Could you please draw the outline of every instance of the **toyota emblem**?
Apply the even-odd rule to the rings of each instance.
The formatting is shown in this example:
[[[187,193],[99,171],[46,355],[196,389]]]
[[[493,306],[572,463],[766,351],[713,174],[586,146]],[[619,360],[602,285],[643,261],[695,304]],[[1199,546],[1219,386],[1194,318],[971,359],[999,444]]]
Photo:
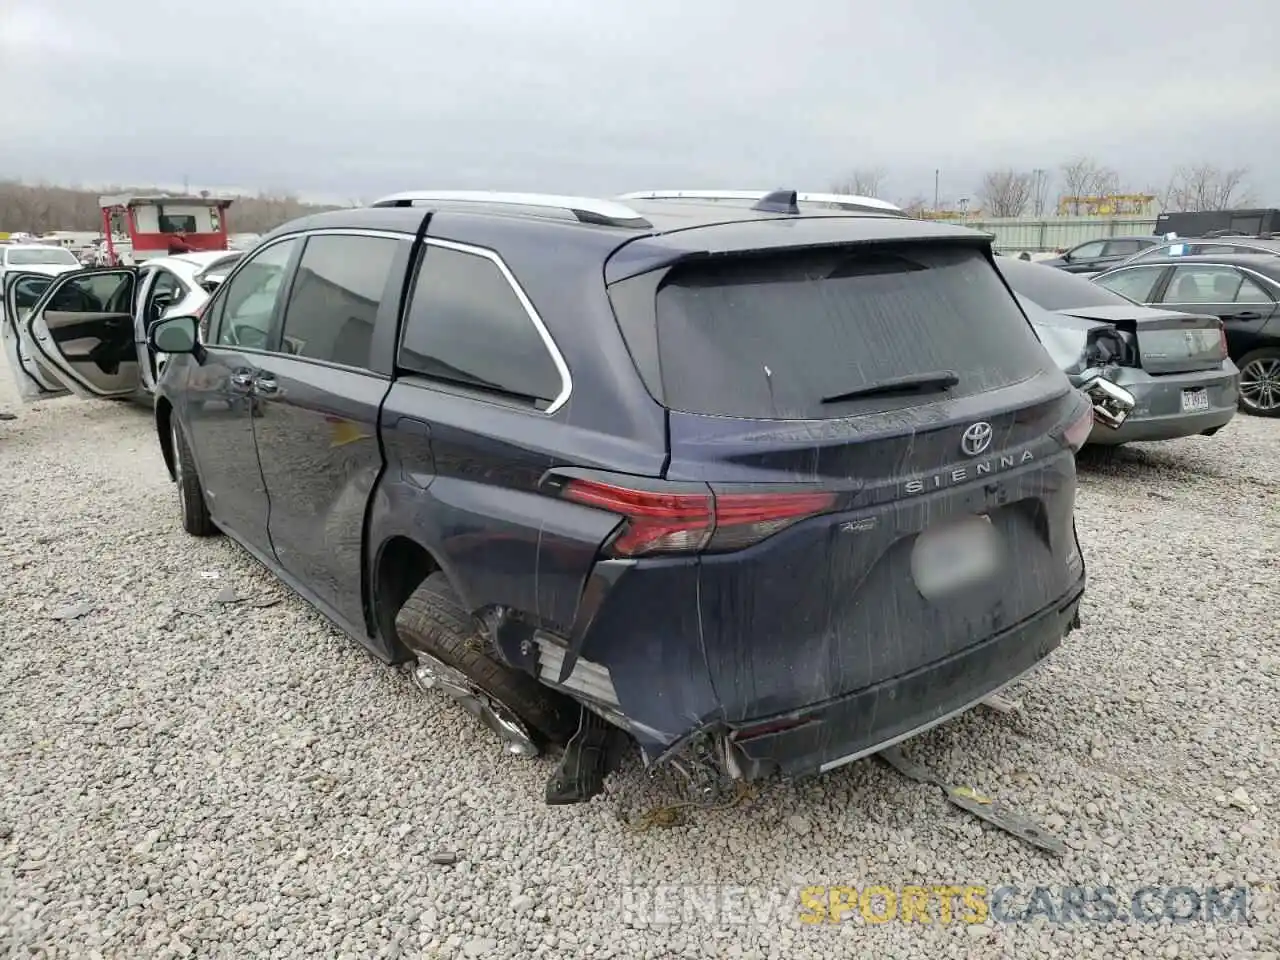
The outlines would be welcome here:
[[[977,456],[985,452],[990,446],[993,435],[993,430],[989,422],[978,422],[969,426],[964,432],[961,439],[961,446],[962,452],[969,456]]]

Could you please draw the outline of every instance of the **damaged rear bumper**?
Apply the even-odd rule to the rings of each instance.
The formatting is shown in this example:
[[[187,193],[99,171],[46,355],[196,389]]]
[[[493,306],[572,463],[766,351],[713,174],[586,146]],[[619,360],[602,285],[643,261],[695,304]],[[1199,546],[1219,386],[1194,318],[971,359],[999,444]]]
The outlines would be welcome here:
[[[1094,445],[1110,445],[1139,441],[1161,441],[1214,432],[1227,424],[1236,413],[1238,401],[1238,373],[1228,360],[1224,365],[1231,368],[1154,376],[1138,368],[1112,368],[1106,378],[1134,395],[1135,407],[1121,426],[1113,428],[1098,423],[1091,432],[1088,443]],[[1203,389],[1208,402],[1207,409],[1190,412],[1182,411],[1183,392]]]
[[[754,780],[776,773],[791,777],[824,772],[866,756],[922,732],[973,707],[994,692],[1022,676],[1046,658],[1078,622],[1077,613],[1084,588],[1083,582],[1064,600],[1016,626],[942,660],[848,695],[783,715],[726,725],[723,745],[725,766],[735,779]]]

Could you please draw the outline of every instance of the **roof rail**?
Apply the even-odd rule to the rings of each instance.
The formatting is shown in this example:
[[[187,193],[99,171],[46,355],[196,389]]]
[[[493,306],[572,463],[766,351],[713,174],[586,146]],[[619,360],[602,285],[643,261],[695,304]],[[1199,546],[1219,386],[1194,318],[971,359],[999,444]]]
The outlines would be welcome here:
[[[653,225],[633,209],[617,201],[594,198],[534,193],[510,193],[487,191],[435,191],[426,190],[402,192],[384,197],[372,203],[372,207],[402,207],[438,203],[488,204],[558,210],[569,213],[580,222],[612,226],[647,228]]]
[[[684,199],[761,201],[777,195],[780,191],[698,190],[658,190],[629,192],[621,195],[618,200],[643,200]],[[902,212],[901,208],[889,202],[870,197],[848,194],[795,192],[797,202],[871,208],[894,212]]]

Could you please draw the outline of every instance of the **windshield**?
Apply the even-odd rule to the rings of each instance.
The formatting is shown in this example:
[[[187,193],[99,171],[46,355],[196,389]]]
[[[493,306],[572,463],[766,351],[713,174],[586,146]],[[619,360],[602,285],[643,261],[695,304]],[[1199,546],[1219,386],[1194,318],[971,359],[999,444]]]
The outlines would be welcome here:
[[[1089,280],[1045,265],[999,257],[996,263],[1009,285],[1015,292],[1032,301],[1042,308],[1051,311],[1096,307],[1134,305],[1132,301]]]
[[[54,264],[79,266],[79,262],[73,254],[61,247],[25,247],[21,248],[13,247],[8,250],[6,261],[9,266],[40,265]]]
[[[1029,378],[1049,367],[1036,337],[981,250],[968,246],[907,244],[865,249],[829,249],[696,262],[673,268],[656,294],[657,341],[663,394],[669,408],[693,413],[761,419],[823,419],[931,401],[943,390],[952,398],[994,390]],[[882,392],[885,386],[926,377],[931,380],[954,373],[954,384],[934,390]]]

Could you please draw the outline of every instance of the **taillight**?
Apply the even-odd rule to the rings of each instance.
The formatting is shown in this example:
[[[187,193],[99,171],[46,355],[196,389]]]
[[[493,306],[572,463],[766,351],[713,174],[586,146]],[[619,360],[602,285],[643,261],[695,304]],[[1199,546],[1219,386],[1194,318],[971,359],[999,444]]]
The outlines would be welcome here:
[[[689,492],[662,492],[634,489],[601,481],[573,478],[560,491],[563,498],[621,515],[626,523],[607,549],[616,556],[631,557],[659,553],[682,553],[738,549],[758,542],[799,521],[830,509],[835,504],[836,494],[824,491],[739,493]]]
[[[1219,321],[1220,346],[1221,360],[1227,359],[1228,355],[1228,345],[1225,330],[1225,326]]]
[[[1063,430],[1062,438],[1065,445],[1074,453],[1078,453],[1086,443],[1094,425],[1094,413],[1092,404],[1086,402],[1083,412]]]

